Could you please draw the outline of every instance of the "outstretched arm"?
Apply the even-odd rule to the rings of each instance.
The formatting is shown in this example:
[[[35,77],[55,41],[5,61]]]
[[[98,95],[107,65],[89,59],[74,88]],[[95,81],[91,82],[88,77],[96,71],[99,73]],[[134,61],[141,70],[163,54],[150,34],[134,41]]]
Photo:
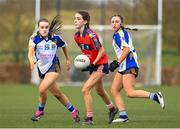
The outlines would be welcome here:
[[[65,47],[61,48],[63,49],[63,52],[65,56],[66,60],[67,69],[69,70],[71,65],[71,63],[68,55],[67,48]]]
[[[30,63],[30,69],[33,70],[36,62],[34,60],[34,56],[35,50],[34,52],[34,47],[30,46],[29,45],[28,54],[28,59]]]

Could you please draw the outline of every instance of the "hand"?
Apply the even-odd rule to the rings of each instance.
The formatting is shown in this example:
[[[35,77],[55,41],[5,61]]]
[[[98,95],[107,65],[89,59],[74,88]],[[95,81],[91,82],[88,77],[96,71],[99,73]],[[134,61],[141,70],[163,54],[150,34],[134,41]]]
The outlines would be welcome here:
[[[88,68],[90,74],[92,74],[92,73],[95,69],[95,65],[94,64],[90,64],[87,68]]]
[[[89,71],[90,75],[95,69],[95,65],[94,64],[90,64],[90,65],[86,67],[86,68],[81,70],[82,72]]]
[[[80,71],[83,72],[89,71],[87,67],[83,69]]]
[[[119,67],[119,64],[117,60],[114,60],[114,61],[110,63],[109,71],[110,70],[112,72],[114,72],[115,69]]]

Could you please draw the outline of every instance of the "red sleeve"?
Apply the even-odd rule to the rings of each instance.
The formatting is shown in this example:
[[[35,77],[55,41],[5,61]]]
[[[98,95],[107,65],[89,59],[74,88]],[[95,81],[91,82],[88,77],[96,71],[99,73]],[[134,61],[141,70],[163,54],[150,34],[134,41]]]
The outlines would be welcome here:
[[[92,36],[90,36],[93,42],[96,49],[99,50],[102,46],[97,35],[98,34],[93,33]]]

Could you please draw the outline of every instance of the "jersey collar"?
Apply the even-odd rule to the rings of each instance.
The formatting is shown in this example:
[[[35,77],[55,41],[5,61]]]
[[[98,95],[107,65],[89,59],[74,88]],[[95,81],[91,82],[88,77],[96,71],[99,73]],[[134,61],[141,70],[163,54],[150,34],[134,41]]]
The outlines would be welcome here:
[[[86,37],[85,36],[87,33],[87,29],[88,29],[85,25],[83,32],[82,33],[82,37]],[[78,30],[77,35],[80,36],[80,31],[79,32]]]

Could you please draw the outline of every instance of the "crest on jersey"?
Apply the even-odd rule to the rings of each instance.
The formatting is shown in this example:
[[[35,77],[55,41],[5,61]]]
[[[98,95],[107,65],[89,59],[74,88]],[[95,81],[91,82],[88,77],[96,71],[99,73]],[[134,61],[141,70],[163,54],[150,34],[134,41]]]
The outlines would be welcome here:
[[[51,40],[56,44],[59,42],[56,40]]]
[[[52,44],[52,49],[53,51],[56,47],[56,45],[54,44]]]
[[[50,45],[49,44],[45,44],[45,50],[49,50],[50,49]]]
[[[88,35],[92,38],[96,36],[96,34],[92,33],[91,33]]]
[[[125,40],[125,37],[123,35],[122,40]]]

